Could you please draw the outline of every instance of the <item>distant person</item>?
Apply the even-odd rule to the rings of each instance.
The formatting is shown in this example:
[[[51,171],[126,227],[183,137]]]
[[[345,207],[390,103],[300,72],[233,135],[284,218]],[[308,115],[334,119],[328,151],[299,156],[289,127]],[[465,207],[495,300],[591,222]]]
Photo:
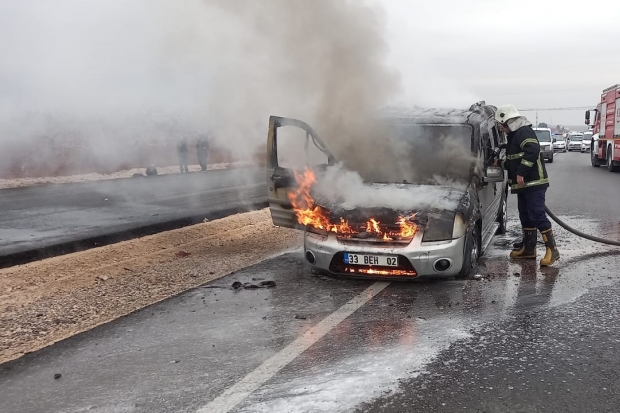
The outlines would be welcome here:
[[[207,170],[208,163],[207,163],[209,147],[209,142],[207,137],[202,136],[198,140],[196,145],[198,158],[199,163],[203,172]]]
[[[185,139],[182,139],[177,146],[177,150],[179,159],[180,169],[180,173],[185,173],[189,172],[188,163],[188,148],[187,143]]]
[[[157,173],[157,168],[153,165],[151,165],[146,168],[146,175],[149,176],[157,176],[158,172]]]

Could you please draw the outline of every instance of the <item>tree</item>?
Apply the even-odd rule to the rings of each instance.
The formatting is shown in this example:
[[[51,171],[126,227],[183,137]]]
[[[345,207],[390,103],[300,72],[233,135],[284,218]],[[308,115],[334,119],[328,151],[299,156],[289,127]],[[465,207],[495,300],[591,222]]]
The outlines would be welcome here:
[[[548,125],[546,123],[542,123],[542,122],[538,124],[538,128],[548,128]]]

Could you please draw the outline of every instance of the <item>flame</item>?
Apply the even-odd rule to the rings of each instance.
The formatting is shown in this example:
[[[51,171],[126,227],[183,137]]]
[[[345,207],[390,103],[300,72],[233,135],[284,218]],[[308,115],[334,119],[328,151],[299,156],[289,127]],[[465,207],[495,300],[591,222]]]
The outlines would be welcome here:
[[[367,223],[367,227],[366,232],[373,233],[373,232],[379,234],[381,233],[380,224],[378,221],[371,217]]]
[[[345,273],[356,274],[372,275],[387,276],[417,276],[417,272],[414,270],[408,270],[388,269],[380,268],[382,269],[370,268],[355,268],[345,267],[344,270]]]
[[[339,223],[333,223],[329,210],[317,205],[310,193],[312,187],[316,182],[316,175],[312,170],[307,169],[302,173],[295,172],[295,178],[299,186],[297,190],[288,194],[289,199],[294,209],[299,224],[328,232],[332,232],[345,237],[350,237],[365,232],[383,241],[392,241],[396,239],[411,239],[416,233],[418,228],[413,221],[415,214],[407,217],[399,216],[397,221],[393,224],[399,229],[391,228],[382,224],[376,218],[370,217],[366,223],[365,228],[354,228],[345,218],[339,217]]]
[[[398,226],[399,224],[400,230],[400,236],[403,237],[412,237],[415,235],[417,228],[415,224],[414,224],[404,217],[401,216],[397,221]],[[409,219],[411,219],[416,216],[414,214],[414,216]]]

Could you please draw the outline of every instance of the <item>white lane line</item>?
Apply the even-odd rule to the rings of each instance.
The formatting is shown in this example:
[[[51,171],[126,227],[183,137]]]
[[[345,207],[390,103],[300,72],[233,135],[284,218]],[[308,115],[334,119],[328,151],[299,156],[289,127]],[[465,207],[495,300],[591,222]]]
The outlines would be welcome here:
[[[341,307],[295,340],[279,352],[267,360],[261,365],[208,404],[199,409],[197,413],[227,413],[277,373],[349,316],[388,286],[390,282],[376,282]]]

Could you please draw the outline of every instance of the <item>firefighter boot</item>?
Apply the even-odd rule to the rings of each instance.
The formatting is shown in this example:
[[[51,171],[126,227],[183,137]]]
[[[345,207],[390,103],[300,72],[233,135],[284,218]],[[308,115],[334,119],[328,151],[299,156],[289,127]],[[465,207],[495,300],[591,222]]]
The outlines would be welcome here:
[[[510,258],[519,259],[529,259],[536,258],[537,230],[534,228],[523,228],[524,232],[523,243],[519,250],[515,250],[510,253]]]
[[[523,246],[523,240],[525,237],[525,232],[522,228],[523,233],[522,240],[513,243],[513,251],[519,251]]]
[[[560,258],[559,252],[557,248],[552,228],[545,231],[541,231],[541,234],[545,243],[546,253],[544,257],[540,262],[540,266],[550,266]]]

